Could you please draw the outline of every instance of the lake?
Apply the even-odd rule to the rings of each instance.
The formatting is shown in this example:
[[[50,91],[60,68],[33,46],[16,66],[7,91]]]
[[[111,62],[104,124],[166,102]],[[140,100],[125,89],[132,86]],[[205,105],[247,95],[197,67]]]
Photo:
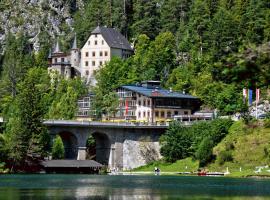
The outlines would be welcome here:
[[[124,176],[94,175],[72,175],[50,174],[36,174],[32,175],[0,175],[0,200],[15,200],[19,199],[24,200],[53,199],[57,200],[86,199],[106,199],[110,200],[125,199],[155,200],[172,199],[201,199],[205,200],[212,199],[257,199],[270,199],[270,179],[235,178],[215,177],[169,176]]]

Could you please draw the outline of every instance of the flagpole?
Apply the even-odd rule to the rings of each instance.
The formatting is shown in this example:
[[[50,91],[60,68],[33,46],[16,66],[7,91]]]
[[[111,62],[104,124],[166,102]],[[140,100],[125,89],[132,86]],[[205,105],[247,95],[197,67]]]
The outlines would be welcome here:
[[[256,119],[258,119],[258,111],[257,106],[258,104],[256,99]]]

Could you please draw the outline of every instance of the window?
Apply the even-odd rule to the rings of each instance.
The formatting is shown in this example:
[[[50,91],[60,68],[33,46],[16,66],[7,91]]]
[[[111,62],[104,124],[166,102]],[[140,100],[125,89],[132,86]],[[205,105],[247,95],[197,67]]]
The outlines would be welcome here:
[[[100,67],[102,65],[102,61],[100,61],[99,63]]]
[[[95,56],[95,52],[93,50],[92,55],[94,58]]]
[[[106,50],[105,52],[105,56],[108,56],[108,52]]]
[[[188,115],[188,111],[184,111],[184,115]]]
[[[146,102],[147,101],[143,100],[143,106],[146,106]]]
[[[171,112],[169,110],[167,113],[167,117],[170,118],[171,118]]]
[[[149,99],[148,102],[148,106],[151,106],[150,101]]]
[[[174,111],[174,115],[178,115],[180,113],[178,111]]]
[[[95,61],[92,61],[92,66],[95,66]]]
[[[97,38],[97,34],[95,34],[95,38]]]
[[[97,40],[95,40],[95,45],[97,45]]]
[[[159,111],[156,111],[155,113],[155,117],[159,117]]]
[[[103,56],[103,52],[101,50],[100,52],[100,56],[102,57]]]
[[[89,52],[86,52],[85,55],[87,58],[89,56]]]
[[[88,61],[85,61],[85,66],[88,66]]]
[[[85,74],[88,76],[89,75],[89,71],[87,69]]]
[[[88,41],[88,45],[90,45],[90,41]]]
[[[57,58],[53,59],[55,60],[55,63],[57,63]]]
[[[150,118],[150,112],[148,110],[147,115],[147,117]]]
[[[104,40],[102,40],[102,45],[104,45]]]
[[[164,111],[161,111],[161,117],[164,118]]]
[[[61,58],[61,62],[64,62],[64,58]]]
[[[142,117],[141,116],[141,112],[138,112],[138,118]]]
[[[141,105],[141,101],[139,99],[138,104],[140,107]]]
[[[144,119],[145,118],[145,114],[146,114],[144,110],[143,115]]]

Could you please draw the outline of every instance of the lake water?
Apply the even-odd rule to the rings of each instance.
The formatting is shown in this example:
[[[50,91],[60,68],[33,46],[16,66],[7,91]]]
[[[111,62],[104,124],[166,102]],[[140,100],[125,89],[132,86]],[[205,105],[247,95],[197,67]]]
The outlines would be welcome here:
[[[263,199],[270,199],[270,179],[265,179],[210,177],[165,176],[125,176],[93,175],[58,175],[43,174],[41,175],[0,175],[0,199],[7,200],[26,200],[53,199],[58,200],[83,199],[103,199],[114,200],[121,199],[125,200],[132,199],[148,200],[152,199],[156,200],[171,199],[201,199],[205,200],[212,199],[254,199],[258,200]]]

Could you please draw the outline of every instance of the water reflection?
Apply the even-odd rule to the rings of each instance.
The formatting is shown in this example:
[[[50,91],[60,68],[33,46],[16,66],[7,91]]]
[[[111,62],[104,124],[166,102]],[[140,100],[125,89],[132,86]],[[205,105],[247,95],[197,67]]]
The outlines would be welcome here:
[[[191,177],[169,176],[104,176],[82,175],[5,175],[0,177],[0,200],[5,199],[10,199],[14,200],[21,199],[42,199],[73,200],[95,199],[118,200],[127,200],[131,199],[150,200],[185,199],[183,200],[195,199],[202,200],[210,199],[225,200],[229,199],[242,200],[253,200],[270,199],[270,180],[244,179],[219,178],[215,177]]]

